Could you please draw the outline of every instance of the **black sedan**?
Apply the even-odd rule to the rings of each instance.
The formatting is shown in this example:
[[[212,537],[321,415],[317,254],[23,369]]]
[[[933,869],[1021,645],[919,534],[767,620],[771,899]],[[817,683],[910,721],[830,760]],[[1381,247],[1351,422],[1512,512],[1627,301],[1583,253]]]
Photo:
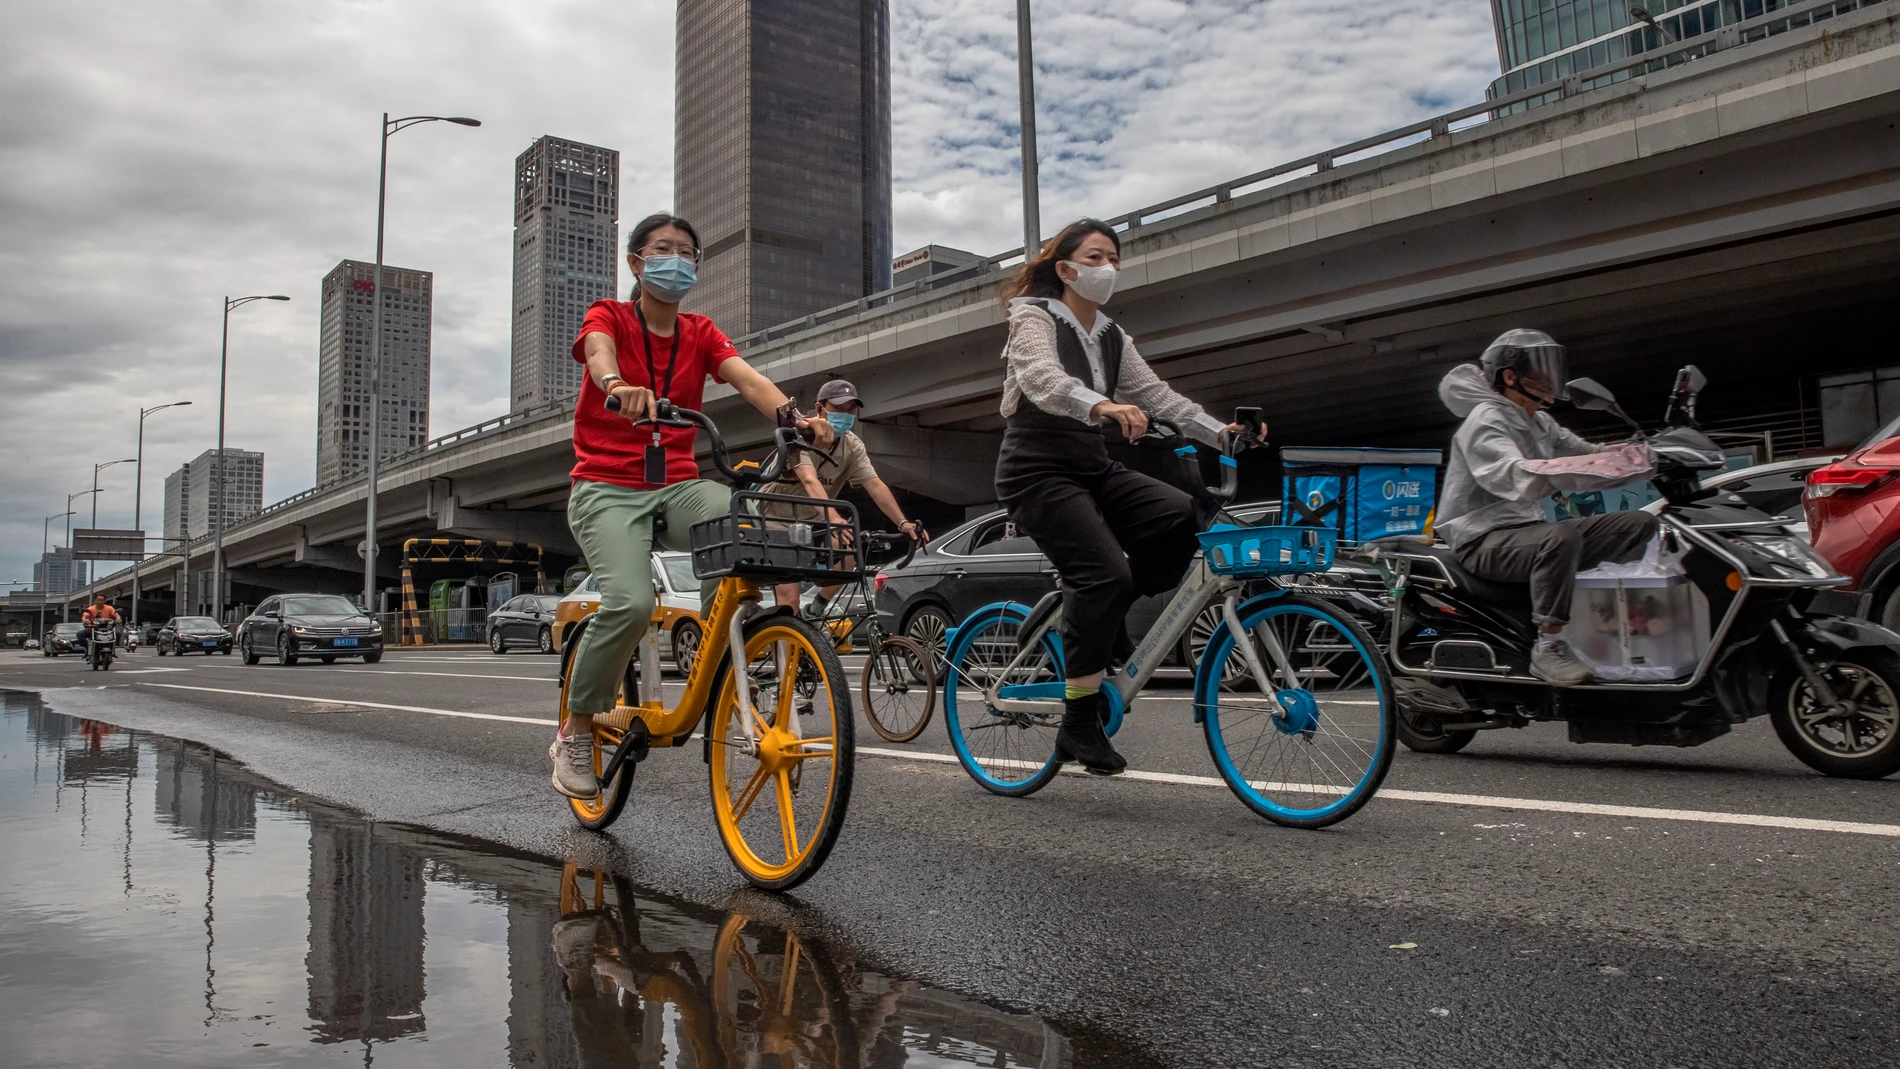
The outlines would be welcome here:
[[[42,656],[55,657],[65,653],[84,654],[85,646],[83,635],[84,625],[77,622],[59,623],[46,632],[41,647]]]
[[[1005,512],[998,510],[963,524],[915,555],[908,567],[883,569],[876,578],[876,606],[884,629],[904,634],[942,656],[945,631],[985,604],[1009,600],[1031,605],[1056,586],[1057,572],[1031,539],[1016,533]],[[1130,639],[1138,644],[1174,595],[1170,593],[1137,599],[1126,617]],[[1219,618],[1214,607],[1198,618],[1170,661],[1192,667]],[[1234,507],[1231,511],[1233,521],[1248,524],[1273,521],[1278,512],[1277,502]]]
[[[487,619],[488,641],[491,652],[502,655],[511,647],[526,646],[547,654],[555,653],[552,629],[560,596],[551,594],[525,594],[512,599],[490,614]]]
[[[181,656],[188,652],[230,654],[233,648],[232,637],[228,631],[211,618],[199,616],[173,617],[158,631],[154,645],[158,656],[170,654]]]
[[[301,657],[314,657],[327,665],[340,657],[360,657],[370,665],[382,659],[383,645],[382,626],[359,610],[352,601],[339,595],[291,594],[268,598],[238,627],[237,642],[244,664],[255,666],[263,655],[273,653],[281,665],[295,665]]]

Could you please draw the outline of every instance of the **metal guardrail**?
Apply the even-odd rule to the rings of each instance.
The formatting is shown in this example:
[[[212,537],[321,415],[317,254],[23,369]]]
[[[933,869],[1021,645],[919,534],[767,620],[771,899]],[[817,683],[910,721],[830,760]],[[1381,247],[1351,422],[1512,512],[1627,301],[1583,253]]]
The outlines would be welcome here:
[[[1326,172],[1352,157],[1386,146],[1401,148],[1415,141],[1450,136],[1456,124],[1477,120],[1456,128],[1463,131],[1504,115],[1514,105],[1548,103],[1612,84],[1616,76],[1639,67],[1650,68],[1677,55],[1684,62],[1781,32],[1772,25],[1827,11],[1827,17],[1882,0],[1802,0],[1759,16],[1574,74],[1557,84],[1546,83],[1447,112],[1103,220],[1126,234],[1152,221],[1201,207],[1223,204],[1274,180]],[[920,294],[977,279],[987,279],[1006,263],[1023,259],[1025,249],[1020,246],[966,265],[741,336],[734,342],[741,350],[802,332]]]
[[[1123,233],[1196,208],[1228,203],[1274,180],[1326,172],[1351,158],[1388,145],[1397,148],[1467,130],[1506,114],[1515,104],[1537,105],[1579,95],[1623,80],[1616,77],[1632,70],[1682,63],[1783,32],[1801,19],[1818,21],[1884,0],[1799,0],[1771,12],[1576,73],[1555,84],[1546,83],[1470,105],[1105,219]],[[928,292],[992,278],[1004,266],[1023,257],[1025,248],[1019,247],[742,336],[734,341],[741,350],[790,336]],[[571,412],[574,394],[550,402],[499,416],[430,440],[424,445],[389,458],[392,467],[434,451]],[[314,497],[367,479],[360,474],[294,494],[225,529],[226,536]],[[208,537],[190,543],[193,550],[210,542]]]

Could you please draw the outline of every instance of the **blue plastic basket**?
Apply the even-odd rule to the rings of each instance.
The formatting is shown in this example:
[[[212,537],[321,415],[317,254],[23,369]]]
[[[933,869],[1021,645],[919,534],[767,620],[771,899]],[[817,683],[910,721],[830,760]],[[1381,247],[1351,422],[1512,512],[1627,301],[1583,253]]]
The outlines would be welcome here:
[[[1239,527],[1222,524],[1198,535],[1208,568],[1218,574],[1245,576],[1267,576],[1322,572],[1330,568],[1334,559],[1338,537],[1335,531],[1322,528],[1278,526]]]

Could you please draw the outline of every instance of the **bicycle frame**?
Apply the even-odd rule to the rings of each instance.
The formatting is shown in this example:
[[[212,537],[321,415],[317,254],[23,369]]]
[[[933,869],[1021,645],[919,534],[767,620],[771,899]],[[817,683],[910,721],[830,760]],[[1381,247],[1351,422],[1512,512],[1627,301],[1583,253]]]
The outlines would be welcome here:
[[[1212,573],[1202,559],[1195,567],[1119,673],[1107,681],[1125,711],[1146,686],[1169,651],[1187,634],[1198,614],[1217,601],[1223,605],[1223,617],[1255,681],[1266,694],[1276,690],[1241,626],[1238,606],[1245,579]],[[994,684],[984,690],[985,700],[1001,712],[1044,713],[1061,708],[1061,684]],[[1039,647],[1042,636],[1059,623],[1063,611],[1058,607],[1030,634],[1020,639],[1018,653],[997,676],[1008,679]],[[1298,674],[1270,630],[1263,628],[1257,633],[1288,686],[1298,687]]]

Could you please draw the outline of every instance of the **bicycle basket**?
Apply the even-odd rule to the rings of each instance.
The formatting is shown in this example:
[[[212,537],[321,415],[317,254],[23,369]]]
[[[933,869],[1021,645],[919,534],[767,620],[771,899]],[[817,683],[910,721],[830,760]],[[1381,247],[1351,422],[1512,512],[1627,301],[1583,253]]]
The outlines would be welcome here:
[[[855,509],[849,502],[744,491],[733,494],[730,514],[695,524],[690,529],[694,574],[703,581],[732,575],[778,581],[811,580],[822,584],[847,582],[858,578],[849,543],[856,542],[857,522]],[[827,519],[827,510],[836,511],[844,520],[838,524]]]
[[[1223,524],[1198,534],[1209,570],[1219,574],[1242,576],[1273,576],[1327,571],[1332,565],[1338,542],[1337,532],[1327,529],[1278,526],[1239,527]]]

